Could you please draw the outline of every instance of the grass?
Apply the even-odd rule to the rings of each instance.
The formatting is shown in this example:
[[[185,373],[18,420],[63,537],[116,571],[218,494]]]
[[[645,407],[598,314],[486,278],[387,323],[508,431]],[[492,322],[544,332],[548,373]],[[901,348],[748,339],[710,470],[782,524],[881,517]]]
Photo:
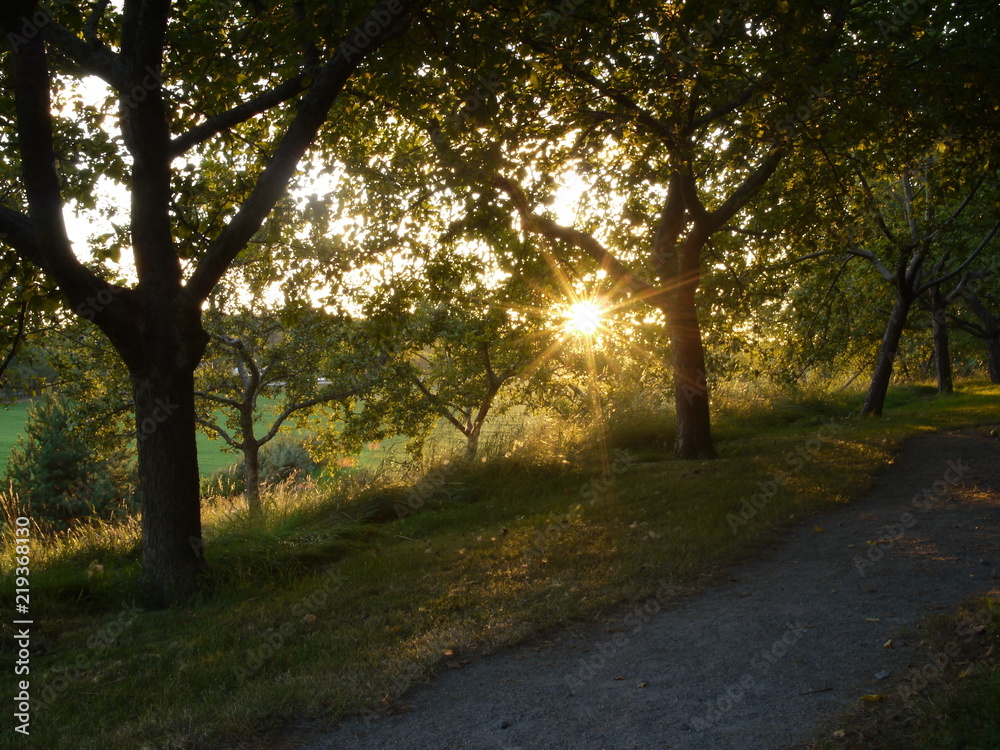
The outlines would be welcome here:
[[[0,476],[5,471],[9,454],[14,446],[27,418],[28,402],[22,401],[0,408]]]
[[[884,750],[903,748],[910,750],[993,750],[1000,747],[1000,669],[997,662],[1000,649],[1000,592],[995,591],[988,595],[967,600],[955,613],[928,616],[921,629],[922,657],[888,689],[880,701],[861,703],[838,719],[826,733],[827,737],[814,744],[811,750],[841,750],[845,748]]]
[[[96,748],[201,748],[248,740],[285,721],[304,718],[330,722],[350,713],[382,708],[451,655],[469,650],[488,651],[574,620],[595,617],[620,603],[645,598],[666,583],[681,591],[709,584],[727,564],[754,554],[796,519],[842,502],[862,491],[891,459],[904,435],[999,420],[997,386],[967,384],[952,398],[932,398],[921,388],[894,389],[885,419],[856,418],[858,395],[770,402],[741,392],[717,402],[719,460],[678,462],[663,448],[624,449],[611,442],[607,455],[577,436],[575,426],[551,421],[480,463],[428,466],[415,495],[407,489],[415,477],[397,477],[395,486],[374,485],[359,471],[348,486],[283,486],[272,495],[262,521],[249,518],[238,506],[217,502],[205,508],[205,552],[215,572],[214,589],[189,607],[137,614],[129,603],[138,575],[138,524],[80,529],[56,541],[38,542],[32,552],[32,614],[45,651],[32,657],[32,692],[46,704],[36,707],[30,747]],[[789,479],[745,525],[730,523],[744,498],[780,470],[788,472]],[[13,641],[5,629],[1,669],[10,675]],[[12,591],[10,551],[1,560],[5,596]],[[790,468],[788,455],[803,445],[810,446],[800,468]],[[394,510],[402,500],[421,508],[397,521]],[[6,629],[14,614],[2,612]]]

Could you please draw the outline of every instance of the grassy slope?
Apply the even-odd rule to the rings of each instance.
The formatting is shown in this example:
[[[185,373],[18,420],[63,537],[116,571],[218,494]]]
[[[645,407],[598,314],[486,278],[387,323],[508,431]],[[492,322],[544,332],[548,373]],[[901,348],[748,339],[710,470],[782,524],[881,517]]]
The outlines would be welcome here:
[[[192,608],[129,616],[121,606],[137,575],[136,529],[83,534],[66,550],[36,550],[32,606],[50,651],[34,658],[34,691],[63,687],[36,716],[32,747],[205,747],[222,739],[246,737],[288,718],[310,716],[331,719],[378,704],[436,666],[448,650],[497,647],[575,618],[590,617],[621,602],[646,597],[666,581],[682,587],[704,585],[724,566],[769,542],[795,518],[847,500],[866,487],[906,434],[1000,420],[997,387],[978,386],[946,400],[896,395],[889,416],[880,420],[846,419],[834,433],[819,433],[821,412],[846,412],[856,404],[792,404],[721,418],[719,461],[682,463],[649,448],[630,454],[642,460],[619,461],[613,484],[601,481],[598,456],[580,456],[569,465],[500,461],[446,477],[452,499],[401,521],[375,526],[346,521],[350,508],[295,497],[271,513],[266,524],[248,525],[230,512],[208,511],[206,551],[216,570],[216,595]],[[789,468],[789,453],[820,435],[804,464],[750,522],[734,532],[726,519],[760,483]],[[80,665],[67,682],[55,681],[60,669]],[[87,567],[97,560],[104,570],[88,581]],[[11,587],[8,556],[3,563],[7,591]]]

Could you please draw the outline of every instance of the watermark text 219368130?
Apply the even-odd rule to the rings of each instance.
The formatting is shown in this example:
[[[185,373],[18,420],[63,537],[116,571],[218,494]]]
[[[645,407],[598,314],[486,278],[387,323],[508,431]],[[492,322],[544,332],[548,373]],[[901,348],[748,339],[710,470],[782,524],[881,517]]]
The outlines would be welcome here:
[[[30,734],[31,708],[30,688],[31,650],[31,626],[34,622],[30,618],[30,520],[25,517],[18,517],[14,523],[16,565],[15,571],[15,603],[16,617],[13,621],[16,656],[14,664],[14,674],[16,678],[14,702],[14,731],[26,736]]]

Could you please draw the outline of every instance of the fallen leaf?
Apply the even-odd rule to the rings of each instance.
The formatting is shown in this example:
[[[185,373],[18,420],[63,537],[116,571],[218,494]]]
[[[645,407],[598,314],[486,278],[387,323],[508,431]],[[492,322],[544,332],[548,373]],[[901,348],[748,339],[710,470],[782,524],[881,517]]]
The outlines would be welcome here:
[[[868,622],[876,623],[881,621],[880,618],[866,618],[864,619]]]
[[[824,532],[825,530],[821,527],[817,525],[815,526],[814,527],[814,531],[817,532]]]
[[[836,739],[843,739],[846,735],[845,731],[843,730],[837,730],[833,732],[832,736]]]
[[[890,638],[890,639],[886,641],[883,645],[883,648],[888,649],[890,649],[894,647],[894,640]]]
[[[886,696],[883,694],[868,694],[861,696],[860,700],[866,702],[878,702],[884,700]]]
[[[638,683],[637,687],[639,688],[643,688],[647,687],[649,683],[645,681],[643,681]]]
[[[623,676],[618,676],[613,679],[616,681],[620,681],[625,679],[625,677]]]

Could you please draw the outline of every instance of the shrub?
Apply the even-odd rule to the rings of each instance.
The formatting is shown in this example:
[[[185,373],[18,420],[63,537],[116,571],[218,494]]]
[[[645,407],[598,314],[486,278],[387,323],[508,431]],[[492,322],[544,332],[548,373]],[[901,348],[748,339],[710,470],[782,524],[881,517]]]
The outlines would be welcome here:
[[[308,476],[321,466],[312,457],[304,440],[293,436],[279,435],[262,447],[260,472],[262,483],[275,484],[297,476]]]
[[[293,436],[280,435],[263,446],[260,453],[260,478],[261,486],[272,486],[293,478],[302,478],[315,472],[321,465],[313,459],[304,440]],[[233,498],[245,492],[244,469],[244,460],[235,463],[214,472],[208,477],[202,480],[202,494],[206,497]]]
[[[97,454],[72,402],[49,397],[32,404],[24,429],[9,457],[4,483],[30,513],[33,519],[41,528],[58,531],[67,529],[76,521],[93,518],[110,519],[126,515],[133,509],[136,494],[134,470],[122,451],[114,455],[102,456]]]

